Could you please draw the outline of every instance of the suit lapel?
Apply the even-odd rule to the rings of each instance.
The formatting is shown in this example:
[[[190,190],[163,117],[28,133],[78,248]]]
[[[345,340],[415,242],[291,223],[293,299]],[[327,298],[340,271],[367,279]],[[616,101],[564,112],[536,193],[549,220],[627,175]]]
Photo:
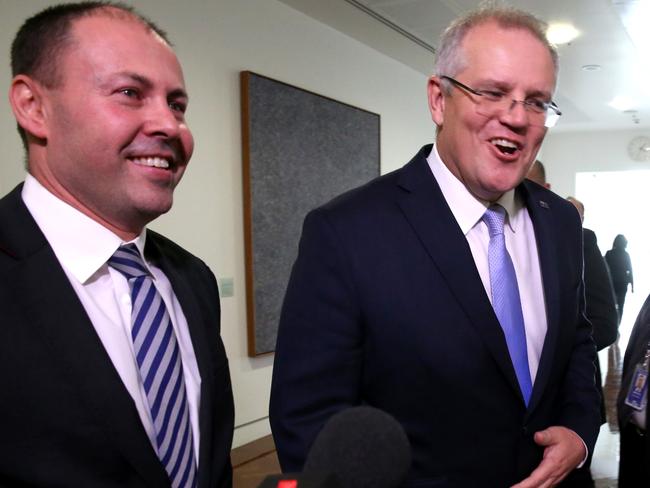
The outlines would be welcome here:
[[[110,439],[147,483],[153,486],[164,486],[169,483],[167,476],[150,443],[133,402],[113,365],[83,307],[51,248],[22,202],[19,187],[4,199],[0,214],[0,221],[9,223],[13,233],[0,236],[3,245],[17,260],[17,264],[8,271],[9,277],[15,284],[16,302],[20,304],[28,321],[24,326],[35,328],[34,336],[44,341],[51,352],[52,361],[61,366],[78,390],[80,400],[94,415],[98,424],[104,427]]]
[[[529,407],[529,412],[533,410],[539,401],[548,383],[555,355],[560,325],[560,310],[559,283],[557,247],[558,237],[555,231],[553,216],[548,202],[543,196],[530,191],[525,183],[519,187],[533,224],[538,251],[547,318],[547,330]]]
[[[468,243],[446,202],[426,160],[432,146],[425,146],[402,171],[398,183],[403,191],[398,203],[407,219],[472,325],[483,339],[505,377],[518,396],[523,400],[502,329],[495,315],[480,278]]]

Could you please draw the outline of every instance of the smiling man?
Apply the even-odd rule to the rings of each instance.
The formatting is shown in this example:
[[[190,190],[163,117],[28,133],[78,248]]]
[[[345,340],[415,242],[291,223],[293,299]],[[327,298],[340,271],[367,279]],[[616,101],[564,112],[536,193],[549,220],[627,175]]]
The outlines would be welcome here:
[[[273,379],[270,418],[281,464],[285,470],[300,470],[314,437],[333,414],[352,405],[368,404],[392,414],[402,425],[412,445],[413,462],[405,486],[465,487],[517,487],[582,486],[574,471],[593,449],[599,426],[599,397],[593,383],[595,350],[583,305],[581,224],[572,206],[546,189],[523,181],[550,127],[561,113],[552,100],[557,78],[557,54],[544,38],[544,25],[527,13],[508,9],[482,9],[455,21],[441,37],[434,75],[428,81],[429,110],[437,127],[436,144],[424,147],[406,166],[336,199],[308,214],[281,315]]]
[[[0,202],[0,389],[3,394],[0,411],[0,483],[4,486],[231,487],[230,449],[233,429],[233,403],[227,360],[219,332],[219,298],[215,278],[203,262],[145,226],[172,207],[173,192],[188,165],[194,142],[184,116],[188,101],[181,67],[163,32],[152,23],[122,4],[92,2],[52,6],[27,20],[19,30],[12,45],[12,79],[9,98],[27,154],[27,178]]]

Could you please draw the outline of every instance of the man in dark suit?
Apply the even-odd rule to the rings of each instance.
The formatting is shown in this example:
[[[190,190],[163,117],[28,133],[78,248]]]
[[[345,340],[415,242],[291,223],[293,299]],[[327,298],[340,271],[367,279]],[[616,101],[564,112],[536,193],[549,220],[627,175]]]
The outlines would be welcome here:
[[[593,337],[598,352],[616,342],[618,335],[618,316],[612,283],[607,264],[598,246],[596,234],[590,229],[583,227],[584,282],[585,286],[586,316],[592,325]],[[601,424],[607,423],[606,410],[602,385],[602,376],[599,358],[597,357],[595,362],[596,370],[596,385],[601,396]],[[584,221],[584,206],[582,202],[571,196],[566,199],[573,204],[578,211],[581,221]],[[590,481],[590,486],[594,486],[588,464],[582,470],[585,479]]]
[[[551,189],[551,184],[547,182],[546,176],[546,172],[545,168],[543,164],[540,160],[536,159],[529,170],[526,178],[542,186],[547,189]]]
[[[229,454],[233,429],[233,402],[226,355],[219,333],[220,310],[216,279],[204,263],[145,225],[171,208],[173,192],[187,165],[193,149],[193,140],[184,118],[187,97],[181,68],[162,30],[125,6],[100,3],[56,5],[25,21],[12,44],[12,80],[9,97],[27,153],[27,175],[24,183],[0,200],[0,391],[0,486],[228,487],[232,482]]]
[[[583,228],[584,275],[586,304],[586,315],[593,327],[593,336],[598,352],[616,341],[618,334],[618,316],[612,282],[605,260],[598,246],[596,234],[590,229]],[[575,206],[582,222],[584,219],[584,206],[582,202],[571,196],[566,199]]]
[[[399,420],[411,442],[413,461],[406,486],[474,487],[531,487],[556,485],[585,460],[596,440],[599,424],[599,397],[594,385],[595,348],[584,312],[580,219],[569,203],[537,185],[523,181],[547,130],[559,113],[551,99],[556,84],[557,54],[547,42],[540,21],[525,13],[507,9],[488,9],[470,13],[450,26],[439,44],[435,72],[428,82],[429,108],[438,128],[435,146],[425,146],[407,165],[310,212],[305,221],[299,251],[289,283],[281,317],[273,376],[270,421],[283,470],[300,470],[316,434],[333,414],[352,405],[368,404],[386,411]]]
[[[635,323],[625,352],[620,390],[617,403],[618,420],[620,429],[619,484],[619,488],[635,488],[650,485],[650,437],[648,433],[648,412],[647,403],[648,387],[647,383],[650,348],[650,295],[640,310]]]

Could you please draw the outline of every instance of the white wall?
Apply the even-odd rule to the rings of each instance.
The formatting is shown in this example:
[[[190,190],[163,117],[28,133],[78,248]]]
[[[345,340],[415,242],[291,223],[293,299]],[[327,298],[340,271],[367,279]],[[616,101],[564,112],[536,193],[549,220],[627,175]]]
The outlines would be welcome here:
[[[190,99],[188,119],[196,140],[195,153],[184,180],[178,189],[173,210],[151,225],[206,261],[218,277],[234,277],[235,297],[222,299],[222,334],[230,360],[236,407],[235,447],[270,433],[267,419],[272,357],[249,359],[246,352],[246,327],[239,93],[238,76],[240,70],[250,70],[377,113],[381,114],[381,135],[382,173],[400,167],[424,144],[432,141],[434,130],[426,107],[425,76],[298,12],[275,0],[137,0],[130,2],[168,32],[184,68]],[[23,153],[7,101],[4,95],[0,101],[0,144],[4,158],[0,167],[0,195],[5,193],[23,179]],[[8,53],[12,37],[24,19],[52,2],[41,0],[0,0],[0,76],[5,94],[10,81]]]
[[[650,163],[644,163],[633,161],[627,153],[627,147],[630,140],[639,135],[650,135],[648,131],[613,131],[553,133],[552,129],[548,134],[542,148],[540,158],[544,163],[547,173],[547,180],[552,186],[552,190],[564,197],[575,194],[575,174],[579,172],[616,171],[650,169]]]

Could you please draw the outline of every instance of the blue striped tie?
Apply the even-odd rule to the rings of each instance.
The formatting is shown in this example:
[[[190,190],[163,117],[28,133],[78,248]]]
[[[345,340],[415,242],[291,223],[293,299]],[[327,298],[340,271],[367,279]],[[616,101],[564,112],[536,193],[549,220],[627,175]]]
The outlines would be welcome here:
[[[487,225],[490,237],[488,249],[488,260],[493,308],[505,335],[508,349],[525,403],[528,405],[532,391],[532,386],[527,353],[527,347],[523,315],[515,270],[510,256],[505,245],[504,226],[506,211],[502,206],[495,204],[488,208],[483,216],[483,220]]]
[[[169,476],[173,488],[195,487],[196,483],[196,466],[194,458],[192,434],[180,355],[177,342],[169,315],[161,296],[156,289],[137,248],[133,243],[119,247],[107,263],[126,277],[130,286],[132,305],[132,326],[131,333],[141,380],[144,386],[154,426],[159,457]]]

